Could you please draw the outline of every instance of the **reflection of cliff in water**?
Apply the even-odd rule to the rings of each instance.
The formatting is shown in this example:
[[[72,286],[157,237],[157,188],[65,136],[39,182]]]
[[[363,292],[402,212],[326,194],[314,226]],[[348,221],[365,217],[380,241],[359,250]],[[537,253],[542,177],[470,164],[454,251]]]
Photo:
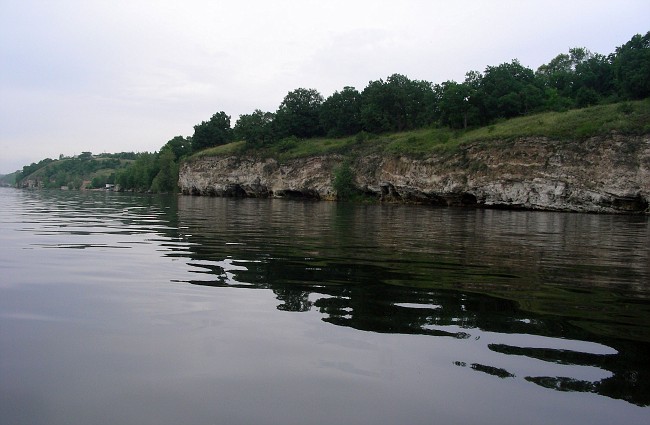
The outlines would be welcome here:
[[[650,405],[650,383],[647,303],[641,300],[648,295],[643,283],[649,274],[644,260],[629,261],[630,257],[647,255],[647,250],[639,250],[645,243],[648,231],[611,238],[618,220],[639,220],[634,218],[510,212],[389,207],[341,206],[337,204],[246,200],[234,202],[218,198],[179,198],[179,224],[187,251],[173,255],[188,256],[195,275],[192,284],[272,289],[279,302],[278,309],[286,311],[319,311],[325,322],[366,331],[448,337],[467,345],[467,358],[459,358],[454,364],[503,379],[520,379],[560,391],[591,392],[641,405]],[[523,370],[511,370],[509,359],[525,360]],[[485,364],[495,353],[506,364]],[[475,349],[494,354],[472,357]],[[601,250],[601,239],[610,241]]]

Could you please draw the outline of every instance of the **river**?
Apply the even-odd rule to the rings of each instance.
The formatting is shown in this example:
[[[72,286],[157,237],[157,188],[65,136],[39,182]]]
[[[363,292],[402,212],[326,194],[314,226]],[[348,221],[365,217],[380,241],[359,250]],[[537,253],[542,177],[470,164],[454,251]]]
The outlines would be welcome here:
[[[293,201],[287,200],[134,195],[121,193],[0,189],[0,421],[4,424],[381,424],[647,424],[650,410],[650,217]]]

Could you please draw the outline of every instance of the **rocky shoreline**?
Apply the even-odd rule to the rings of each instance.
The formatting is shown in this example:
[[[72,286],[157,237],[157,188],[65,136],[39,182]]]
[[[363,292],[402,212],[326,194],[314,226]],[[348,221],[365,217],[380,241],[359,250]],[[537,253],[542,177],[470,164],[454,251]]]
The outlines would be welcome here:
[[[472,143],[463,146],[451,154],[441,154],[419,159],[397,156],[363,155],[347,156],[357,189],[380,201],[451,206],[467,206],[575,212],[650,214],[650,135],[630,136],[612,134],[605,137],[596,137],[578,141],[560,141],[539,137]],[[179,175],[179,186],[183,194],[194,195],[242,197],[297,197],[328,200],[337,198],[332,182],[334,174],[346,158],[338,153],[283,161],[245,156],[206,157],[182,163]]]

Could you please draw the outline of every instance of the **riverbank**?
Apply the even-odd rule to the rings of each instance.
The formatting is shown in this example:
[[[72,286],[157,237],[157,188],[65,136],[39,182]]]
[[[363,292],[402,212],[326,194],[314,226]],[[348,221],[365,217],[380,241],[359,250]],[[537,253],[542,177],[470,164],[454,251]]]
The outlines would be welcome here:
[[[283,160],[237,154],[197,157],[183,163],[179,175],[179,186],[183,194],[217,196],[254,197],[297,197],[327,200],[337,199],[333,184],[334,176],[342,166],[349,167],[356,190],[379,201],[454,206],[467,206],[577,212],[618,213],[648,213],[650,202],[650,135],[630,136],[613,132],[608,135],[569,141],[538,137],[469,142],[450,152],[440,151],[421,158],[414,158],[403,155],[355,154],[325,154]]]

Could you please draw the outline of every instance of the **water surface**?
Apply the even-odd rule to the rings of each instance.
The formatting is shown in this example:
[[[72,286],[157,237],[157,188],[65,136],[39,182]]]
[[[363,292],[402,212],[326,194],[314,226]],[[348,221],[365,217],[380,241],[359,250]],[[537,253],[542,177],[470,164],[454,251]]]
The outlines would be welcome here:
[[[0,411],[3,424],[321,424],[337,422],[348,424],[445,424],[647,423],[650,401],[650,225],[647,217],[486,210],[196,197],[163,197],[94,192],[23,191],[0,189]]]

